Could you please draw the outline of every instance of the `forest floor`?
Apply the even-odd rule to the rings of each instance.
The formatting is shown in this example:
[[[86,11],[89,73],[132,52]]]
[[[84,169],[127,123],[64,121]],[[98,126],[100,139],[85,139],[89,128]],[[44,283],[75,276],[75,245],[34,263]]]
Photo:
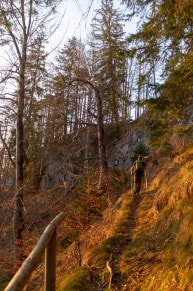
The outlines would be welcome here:
[[[91,227],[81,238],[80,243],[82,254],[82,267],[77,267],[73,270],[62,270],[57,279],[58,291],[84,291],[88,290],[102,291],[106,290],[117,291],[171,291],[176,290],[185,291],[189,291],[193,290],[193,270],[192,266],[193,256],[193,233],[192,228],[193,210],[192,206],[193,202],[193,148],[191,147],[171,160],[166,160],[160,161],[159,172],[155,174],[149,183],[148,187],[143,189],[139,195],[135,197],[130,188],[122,189],[122,194],[112,206],[107,208],[103,214],[103,218]],[[72,261],[72,252],[68,248],[69,261],[65,258],[65,262]]]
[[[122,290],[129,291],[136,287],[141,280],[145,279],[148,270],[151,271],[151,269],[147,263],[147,258],[143,258],[144,251],[141,255],[140,247],[137,256],[136,251],[137,245],[135,245],[137,237],[141,233],[145,231],[149,222],[147,220],[149,216],[143,216],[144,212],[149,213],[150,214],[150,218],[156,214],[152,210],[152,206],[151,201],[156,193],[155,191],[143,191],[138,195],[134,195],[129,188],[117,201],[111,210],[110,216],[108,213],[109,210],[105,210],[104,215],[104,220],[93,226],[92,229],[82,236],[81,242],[81,246],[83,254],[83,265],[89,268],[89,278],[87,278],[87,284],[82,289],[76,285],[74,277],[70,278],[65,276],[63,281],[60,276],[58,282],[60,287],[56,290],[94,290],[98,291],[103,290],[113,290],[111,291]],[[70,266],[67,257],[64,264]],[[63,265],[63,270],[67,268]],[[129,277],[127,273],[131,273]],[[62,271],[59,272],[62,276]]]
[[[189,291],[193,290],[193,232],[192,228],[193,212],[193,146],[171,160],[164,160],[159,169],[149,181],[148,187],[144,187],[139,195],[135,196],[129,187],[122,185],[120,192],[113,201],[109,201],[109,204],[98,219],[92,223],[67,247],[62,247],[61,242],[63,238],[59,231],[57,261],[57,276],[56,285],[58,291],[156,291]],[[30,291],[38,291],[43,290],[44,272],[43,262],[34,273],[25,290]],[[61,225],[60,230],[64,231],[66,225]]]

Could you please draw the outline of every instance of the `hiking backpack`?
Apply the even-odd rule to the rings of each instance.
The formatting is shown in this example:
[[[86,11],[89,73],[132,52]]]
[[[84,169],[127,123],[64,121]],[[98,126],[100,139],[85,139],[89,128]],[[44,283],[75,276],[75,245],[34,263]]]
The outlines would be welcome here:
[[[141,160],[137,160],[134,165],[135,166],[135,170],[138,171],[143,171],[144,169],[144,162]]]

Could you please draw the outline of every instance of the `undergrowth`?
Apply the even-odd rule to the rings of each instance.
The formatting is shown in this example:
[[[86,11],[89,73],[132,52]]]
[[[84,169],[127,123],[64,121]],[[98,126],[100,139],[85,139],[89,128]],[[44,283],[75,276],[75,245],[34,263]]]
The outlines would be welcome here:
[[[192,149],[182,154],[183,158],[177,155],[172,161],[168,161],[160,173],[152,182],[149,188],[144,191],[139,198],[133,197],[132,193],[128,192],[122,196],[121,206],[119,202],[113,221],[113,227],[110,235],[96,247],[89,250],[87,264],[92,268],[96,268],[98,276],[98,290],[128,290],[155,291],[192,290],[193,286],[193,231],[191,226],[193,218],[193,174],[192,172],[193,164],[191,159],[192,155]]]
[[[89,281],[90,271],[87,267],[82,267],[77,269],[73,272],[73,273],[65,277],[65,275],[61,283],[62,288],[61,286],[59,289],[56,290],[61,291],[73,291],[80,290],[78,291],[83,291],[87,290],[85,289],[88,282]]]
[[[90,179],[82,183],[74,194],[76,199],[71,205],[73,208],[70,228],[60,233],[60,245],[61,249],[60,260],[61,269],[60,275],[57,279],[58,291],[114,290],[125,291],[135,290],[144,291],[171,291],[175,290],[188,291],[193,290],[193,230],[192,226],[193,216],[193,149],[189,148],[180,155],[176,155],[172,160],[167,159],[160,169],[158,175],[152,178],[148,188],[144,189],[136,198],[128,188],[125,192],[125,173],[113,172],[113,183],[114,187],[110,188],[108,193],[100,193]],[[73,267],[72,261],[76,259],[77,253],[73,253],[73,244],[79,245],[80,267]]]

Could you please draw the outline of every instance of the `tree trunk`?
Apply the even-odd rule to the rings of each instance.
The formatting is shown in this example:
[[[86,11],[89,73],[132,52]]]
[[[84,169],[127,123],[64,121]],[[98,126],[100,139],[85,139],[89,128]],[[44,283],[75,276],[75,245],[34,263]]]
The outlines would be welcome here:
[[[99,189],[104,188],[108,180],[108,171],[106,153],[106,148],[104,139],[105,137],[103,119],[102,104],[102,100],[100,94],[99,89],[94,87],[96,100],[97,104],[97,119],[98,137],[99,156],[100,162],[100,170],[99,185]]]
[[[97,120],[98,138],[98,142],[99,158],[100,166],[99,185],[99,189],[103,189],[105,188],[108,181],[108,170],[106,153],[106,149],[104,137],[104,132],[103,115],[103,111],[102,100],[100,94],[99,89],[96,87],[89,81],[84,80],[80,79],[75,79],[71,81],[71,83],[76,82],[74,81],[81,82],[87,84],[91,86],[95,93],[96,102],[97,106]]]
[[[23,130],[23,113],[24,107],[25,85],[25,72],[26,52],[24,55],[20,73],[19,87],[18,102],[17,121],[16,128],[16,185],[15,204],[13,221],[14,243],[14,252],[15,266],[16,268],[20,266],[22,262],[23,254],[23,232],[24,228],[23,207],[23,193],[24,171],[23,167],[24,165],[24,153]]]

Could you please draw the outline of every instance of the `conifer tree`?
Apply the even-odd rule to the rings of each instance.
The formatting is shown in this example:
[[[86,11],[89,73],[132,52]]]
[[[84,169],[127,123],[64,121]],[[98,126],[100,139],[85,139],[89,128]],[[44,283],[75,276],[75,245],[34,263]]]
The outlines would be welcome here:
[[[86,54],[84,45],[74,37],[69,40],[63,49],[59,50],[58,54],[56,58],[55,71],[53,86],[55,92],[55,100],[60,98],[60,107],[61,117],[63,118],[65,126],[64,130],[65,134],[75,131],[82,126],[82,124],[86,123],[87,114],[85,114],[87,111],[88,96],[87,95],[89,90],[85,91],[84,85],[82,88],[82,84],[74,84],[73,86],[69,86],[70,81],[76,78],[83,78],[87,80],[90,78],[88,72],[86,60]]]
[[[155,0],[147,1],[136,1],[124,0],[131,12],[132,16],[140,16],[141,21],[138,30],[136,34],[131,35],[128,39],[132,44],[133,51],[140,57],[142,62],[149,64],[154,73],[156,69],[159,73],[159,80],[163,82],[168,81],[173,87],[174,81],[177,85],[180,80],[180,86],[182,86],[184,82],[192,76],[192,63],[190,57],[192,50],[193,23],[192,19],[193,11],[191,1],[153,1]],[[174,93],[171,89],[170,95]]]
[[[157,100],[148,100],[148,112],[147,121],[151,134],[163,141],[163,134],[166,140],[173,130],[173,127],[176,122],[180,122],[187,112],[187,108],[192,107],[192,88],[191,84],[193,76],[192,49],[193,25],[193,9],[191,1],[142,1],[124,0],[123,2],[128,6],[131,17],[136,16],[139,20],[138,31],[134,34],[129,36],[128,39],[131,47],[130,52],[140,59],[141,64],[145,64],[153,81],[148,84],[149,90],[153,89],[154,94],[149,97]]]
[[[103,99],[104,105],[104,111],[105,117],[108,121],[117,123],[119,119],[119,114],[120,106],[123,95],[122,85],[125,81],[125,59],[124,54],[120,54],[125,51],[125,45],[123,37],[124,36],[123,27],[123,18],[122,14],[118,10],[113,7],[113,0],[102,0],[100,9],[96,10],[96,14],[92,21],[92,38],[93,58],[95,61],[94,71],[95,73],[95,77],[100,85],[101,89],[101,95]]]

